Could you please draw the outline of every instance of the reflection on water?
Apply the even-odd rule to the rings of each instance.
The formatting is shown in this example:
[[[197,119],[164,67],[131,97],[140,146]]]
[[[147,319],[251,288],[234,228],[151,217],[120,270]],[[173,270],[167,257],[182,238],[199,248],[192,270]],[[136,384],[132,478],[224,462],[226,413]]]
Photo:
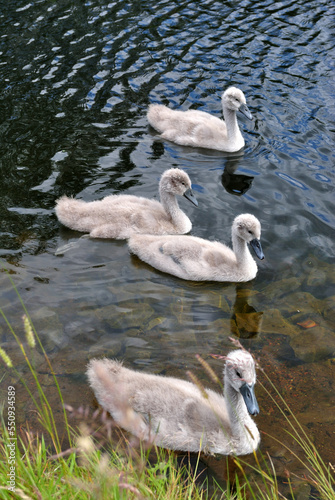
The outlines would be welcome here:
[[[0,233],[1,255],[14,280],[62,382],[65,399],[70,405],[93,401],[84,377],[86,361],[97,354],[122,358],[129,366],[184,377],[188,368],[202,376],[194,355],[200,352],[219,373],[221,368],[209,354],[225,354],[231,347],[227,336],[236,334],[247,348],[256,354],[312,437],[316,437],[324,460],[333,460],[333,424],[335,352],[335,306],[333,257],[334,205],[333,81],[334,63],[334,7],[326,1],[269,3],[263,0],[224,4],[210,0],[198,3],[176,2],[107,3],[102,0],[27,3],[22,0],[2,5],[0,48],[2,52],[0,210],[2,223]],[[116,192],[156,197],[159,178],[165,169],[178,166],[189,172],[200,207],[183,206],[193,223],[192,234],[229,243],[231,222],[238,213],[251,212],[262,222],[262,245],[266,256],[254,281],[245,285],[183,282],[157,272],[129,255],[125,242],[91,240],[59,226],[54,213],[55,200],[63,193],[90,201]],[[247,145],[239,155],[178,146],[160,139],[148,127],[145,115],[149,102],[160,102],[177,109],[200,109],[221,117],[220,95],[230,84],[242,88],[255,121],[238,120]],[[22,337],[21,306],[5,273],[0,274],[2,310]],[[261,392],[258,427],[284,440],[280,416]],[[285,467],[297,473],[305,473],[281,447],[264,435],[261,451],[269,451],[281,475]],[[0,320],[1,344],[17,363],[20,372],[25,369],[4,319]],[[36,353],[41,381],[47,389],[51,384],[41,355]],[[20,413],[23,422],[29,414],[31,404],[21,392]],[[5,373],[4,384],[12,376]]]
[[[221,181],[223,186],[229,194],[240,196],[246,193],[250,188],[252,184],[254,177],[239,173],[234,173],[238,167],[238,160],[227,160],[222,174]]]
[[[237,285],[236,290],[236,296],[231,317],[231,330],[232,334],[240,338],[250,338],[257,335],[261,331],[263,312],[261,311],[257,311],[254,307],[249,304],[248,299],[252,294],[252,290],[244,285]]]

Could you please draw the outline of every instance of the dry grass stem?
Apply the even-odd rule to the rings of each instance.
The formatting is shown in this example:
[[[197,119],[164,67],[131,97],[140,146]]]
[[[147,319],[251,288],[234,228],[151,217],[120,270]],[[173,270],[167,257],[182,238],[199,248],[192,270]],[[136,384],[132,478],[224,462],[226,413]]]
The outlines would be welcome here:
[[[205,399],[208,399],[208,395],[204,387],[197,377],[190,371],[187,371],[186,373],[187,375],[193,383],[197,386],[200,391],[202,395]]]
[[[200,355],[196,355],[197,360],[199,361],[202,366],[207,372],[208,374],[211,378],[213,382],[219,385],[221,385],[221,381],[220,380],[216,374],[210,366]]]

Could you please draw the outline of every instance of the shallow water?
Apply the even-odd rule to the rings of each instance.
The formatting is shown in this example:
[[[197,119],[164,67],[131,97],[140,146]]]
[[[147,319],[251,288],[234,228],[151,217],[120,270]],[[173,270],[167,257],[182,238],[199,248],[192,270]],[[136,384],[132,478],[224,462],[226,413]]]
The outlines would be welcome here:
[[[201,353],[219,373],[221,364],[209,355],[226,353],[230,348],[229,335],[240,336],[243,345],[255,353],[319,447],[325,461],[334,460],[335,282],[333,239],[334,231],[334,5],[325,0],[306,2],[176,2],[116,2],[65,0],[55,3],[45,1],[1,3],[0,26],[1,76],[2,86],[0,138],[1,167],[0,200],[1,219],[0,246],[2,259],[17,287],[62,382],[65,400],[71,405],[94,402],[84,376],[86,361],[96,355],[121,357],[131,367],[183,377],[189,368],[202,376],[194,354]],[[192,234],[229,243],[231,222],[238,213],[251,212],[261,220],[265,261],[259,261],[259,274],[250,284],[190,283],[159,273],[129,255],[125,242],[91,240],[58,225],[54,212],[55,200],[64,193],[89,201],[119,192],[156,197],[158,180],[164,169],[177,166],[189,172],[200,207],[196,208],[183,199],[179,202],[193,222]],[[239,114],[239,123],[247,145],[238,155],[178,146],[159,139],[146,122],[147,104],[160,101],[172,107],[200,109],[221,117],[220,94],[231,84],[243,89],[254,119],[251,123]],[[259,388],[259,428],[284,441],[281,417],[264,392]],[[21,336],[22,308],[5,272],[1,276],[1,308]],[[284,448],[264,436],[261,451],[269,451],[281,476],[285,468],[300,474],[304,472]],[[21,370],[24,366],[4,319],[0,321],[1,343]],[[32,406],[22,391],[20,417],[23,422]],[[49,387],[49,378],[41,363],[41,381]],[[7,372],[2,387],[12,378]]]

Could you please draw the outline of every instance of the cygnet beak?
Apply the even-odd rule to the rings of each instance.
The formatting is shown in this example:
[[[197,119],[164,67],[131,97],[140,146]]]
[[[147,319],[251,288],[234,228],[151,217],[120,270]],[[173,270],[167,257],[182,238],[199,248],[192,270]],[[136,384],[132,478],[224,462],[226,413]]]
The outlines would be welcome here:
[[[198,202],[191,188],[188,188],[183,195],[186,198],[193,203],[196,207],[198,206]]]
[[[257,400],[255,395],[254,388],[254,384],[250,385],[249,386],[246,382],[241,386],[240,391],[241,395],[242,395],[249,413],[252,415],[257,415],[259,412],[259,408]]]
[[[241,104],[240,108],[239,106],[239,111],[244,115],[250,120],[254,120],[253,119],[252,115],[248,108],[246,104]]]
[[[249,242],[251,247],[252,247],[257,257],[261,260],[265,259],[264,258],[264,254],[262,248],[261,243],[259,239],[255,238]]]

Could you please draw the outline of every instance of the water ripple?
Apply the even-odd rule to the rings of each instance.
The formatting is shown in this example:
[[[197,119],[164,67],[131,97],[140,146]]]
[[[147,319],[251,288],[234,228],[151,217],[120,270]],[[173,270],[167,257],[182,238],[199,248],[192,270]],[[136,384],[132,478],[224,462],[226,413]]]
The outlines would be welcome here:
[[[332,201],[334,190],[334,86],[332,82],[334,71],[335,39],[332,18],[335,8],[326,0],[308,2],[287,0],[277,3],[266,0],[245,0],[239,3],[208,0],[201,2],[172,2],[165,0],[129,4],[96,0],[84,3],[77,0],[53,4],[43,0],[37,3],[20,1],[6,7],[6,15],[0,18],[3,36],[0,40],[2,91],[1,157],[3,165],[2,187],[8,207],[17,207],[20,201],[24,209],[51,209],[57,196],[65,193],[91,198],[138,185],[139,178],[149,193],[156,192],[156,177],[166,166],[181,166],[189,169],[197,185],[206,193],[210,191],[205,171],[224,172],[227,156],[200,152],[196,154],[158,140],[147,125],[145,114],[149,102],[161,102],[173,107],[201,109],[221,117],[220,95],[228,85],[237,85],[245,92],[254,120],[248,124],[241,115],[239,121],[246,143],[244,154],[237,162],[241,172],[251,172],[254,179],[249,191],[227,207],[227,217],[240,210],[255,209],[270,213],[275,199],[277,210],[293,222],[296,212],[301,209],[309,225],[314,220],[314,230],[327,232],[333,226]],[[220,200],[228,196],[227,192],[217,192],[218,187],[210,186]],[[36,186],[44,186],[29,198],[25,193]],[[202,215],[197,215],[199,228],[207,228]],[[218,201],[206,201],[203,205],[210,211]],[[60,152],[64,152],[64,160],[57,162],[52,159]],[[15,222],[9,217],[10,230],[15,234]],[[280,256],[282,249],[273,247],[274,254]],[[50,226],[50,231],[58,229],[55,224]],[[304,237],[304,221],[300,226]]]

